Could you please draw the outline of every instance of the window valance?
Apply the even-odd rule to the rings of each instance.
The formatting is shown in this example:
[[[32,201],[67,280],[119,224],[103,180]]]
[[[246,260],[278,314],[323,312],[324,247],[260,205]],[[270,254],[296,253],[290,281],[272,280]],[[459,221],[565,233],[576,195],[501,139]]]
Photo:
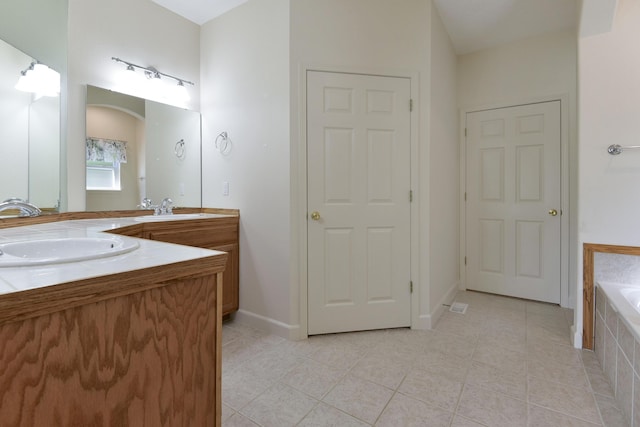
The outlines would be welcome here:
[[[93,162],[124,163],[127,163],[126,146],[127,142],[121,141],[88,137],[86,140],[86,160]]]

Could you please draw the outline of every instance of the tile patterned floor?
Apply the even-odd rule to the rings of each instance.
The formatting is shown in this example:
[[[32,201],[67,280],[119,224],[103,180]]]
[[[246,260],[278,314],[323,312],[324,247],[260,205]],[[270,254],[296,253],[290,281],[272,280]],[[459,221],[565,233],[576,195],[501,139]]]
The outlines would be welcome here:
[[[456,300],[470,304],[465,314],[446,312],[432,331],[388,330],[319,336],[304,341],[292,342],[231,322],[225,324],[223,330],[223,426],[281,427],[292,426],[448,426],[452,427],[503,426],[507,427],[528,426],[552,427],[559,426],[629,426],[614,403],[613,393],[593,353],[572,348],[569,344],[569,323],[573,321],[570,311],[555,306],[472,292],[460,292]]]

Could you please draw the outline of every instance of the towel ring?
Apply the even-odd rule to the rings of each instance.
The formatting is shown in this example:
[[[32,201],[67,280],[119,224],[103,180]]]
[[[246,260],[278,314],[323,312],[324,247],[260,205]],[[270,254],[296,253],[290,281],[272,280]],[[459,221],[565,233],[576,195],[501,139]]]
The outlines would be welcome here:
[[[175,145],[174,150],[175,155],[180,159],[184,159],[186,150],[185,147],[185,143],[184,139],[180,139]]]
[[[214,144],[217,150],[222,154],[227,154],[229,151],[231,147],[230,146],[231,141],[226,131],[224,131],[217,135],[215,139]]]

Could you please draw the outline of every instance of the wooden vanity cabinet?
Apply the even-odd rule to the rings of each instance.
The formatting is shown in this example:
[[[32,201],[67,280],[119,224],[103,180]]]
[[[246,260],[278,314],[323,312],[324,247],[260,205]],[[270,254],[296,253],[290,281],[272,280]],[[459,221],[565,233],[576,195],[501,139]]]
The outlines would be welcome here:
[[[169,221],[153,223],[145,223],[141,237],[152,240],[223,251],[229,253],[223,277],[222,296],[222,316],[238,311],[239,300],[239,216],[228,217],[202,220]]]

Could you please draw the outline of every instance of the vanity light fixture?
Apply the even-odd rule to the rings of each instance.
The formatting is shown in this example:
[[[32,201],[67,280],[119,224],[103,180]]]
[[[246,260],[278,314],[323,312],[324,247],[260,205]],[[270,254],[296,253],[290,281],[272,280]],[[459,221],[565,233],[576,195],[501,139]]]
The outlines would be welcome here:
[[[26,69],[20,72],[20,76],[15,88],[18,90],[37,94],[37,95],[54,97],[59,95],[60,91],[60,74],[54,70],[39,62],[33,61]]]
[[[188,100],[189,96],[184,85],[187,84],[194,86],[195,85],[193,82],[174,76],[159,71],[153,67],[146,67],[129,62],[116,57],[112,57],[112,60],[125,64],[126,64],[128,71],[135,71],[136,68],[142,70],[145,76],[152,81],[156,82],[160,81],[162,77],[166,77],[174,80],[177,82],[177,86],[176,93],[180,92],[185,94],[179,97],[183,100]]]

